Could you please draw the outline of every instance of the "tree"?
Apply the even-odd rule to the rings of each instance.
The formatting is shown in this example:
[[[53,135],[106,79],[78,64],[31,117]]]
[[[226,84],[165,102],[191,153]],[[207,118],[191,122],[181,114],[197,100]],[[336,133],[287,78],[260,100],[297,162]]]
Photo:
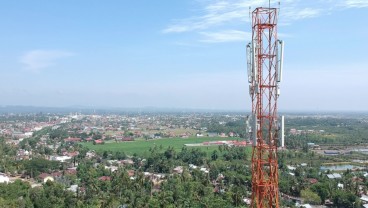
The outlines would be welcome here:
[[[333,195],[333,202],[336,207],[341,208],[347,208],[360,207],[359,201],[356,196],[352,193],[340,190],[337,190]]]
[[[328,195],[329,197],[328,184],[322,183],[319,183],[312,185],[310,188],[313,192],[318,193],[319,197],[320,197],[322,202],[323,202],[327,199]]]
[[[216,161],[218,157],[218,153],[217,150],[215,150],[212,152],[211,159],[215,161],[215,159]]]
[[[322,203],[320,202],[322,202],[320,197],[319,196],[319,195],[312,191],[308,189],[304,190],[301,191],[301,197],[306,201],[304,202],[312,204],[314,205],[318,205]]]
[[[33,158],[32,160],[28,160],[22,161],[24,168],[27,174],[33,176],[38,176],[40,173],[45,172],[49,172],[53,170],[56,170],[60,168],[60,162],[56,161],[51,161],[41,158]]]

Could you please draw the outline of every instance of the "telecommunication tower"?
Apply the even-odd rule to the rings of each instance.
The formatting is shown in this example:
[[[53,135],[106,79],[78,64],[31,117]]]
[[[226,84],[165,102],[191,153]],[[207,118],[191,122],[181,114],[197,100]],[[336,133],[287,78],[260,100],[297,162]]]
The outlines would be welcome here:
[[[277,150],[279,135],[279,125],[277,111],[277,101],[280,94],[279,87],[282,76],[283,48],[283,41],[279,40],[277,36],[277,30],[278,8],[266,8],[258,7],[252,13],[252,40],[247,46],[247,61],[249,88],[249,92],[252,100],[251,133],[251,138],[253,143],[252,154],[252,189],[251,208],[258,208],[268,207],[279,208],[278,168]]]

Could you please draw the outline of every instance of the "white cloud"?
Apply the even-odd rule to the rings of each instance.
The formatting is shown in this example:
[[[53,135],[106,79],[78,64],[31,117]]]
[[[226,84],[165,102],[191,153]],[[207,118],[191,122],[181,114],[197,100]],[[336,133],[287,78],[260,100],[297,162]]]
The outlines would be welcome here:
[[[181,20],[177,20],[172,24],[163,30],[164,33],[177,33],[198,30],[206,29],[210,27],[220,25],[227,22],[232,21],[245,21],[249,20],[249,6],[252,5],[252,1],[248,1],[243,2],[239,1],[233,2],[235,1],[218,1],[214,3],[206,5],[203,9],[204,15],[200,16],[192,17],[185,19]],[[264,0],[261,1],[264,2]]]
[[[26,53],[20,58],[20,62],[24,64],[25,69],[30,71],[37,72],[38,72],[43,69],[48,68],[55,65],[57,61],[63,58],[73,56],[74,54],[70,52],[66,51],[56,50],[33,50]]]
[[[366,0],[345,0],[344,3],[346,7],[353,8],[359,8],[368,7],[368,1]]]
[[[203,32],[199,33],[205,38],[200,41],[204,42],[210,42],[214,43],[225,42],[244,41],[249,41],[251,38],[251,33],[237,30],[225,30],[227,31],[213,32]]]
[[[281,18],[285,18],[284,23],[287,23],[302,19],[318,17],[319,16],[322,14],[322,10],[321,9],[311,8],[304,8],[302,9],[296,10],[290,9],[286,10],[281,13],[283,17]]]
[[[254,8],[262,6],[264,7],[268,7],[268,0],[231,0],[225,1],[222,0],[218,1],[203,1],[206,3],[199,4],[200,9],[199,10],[200,15],[190,17],[179,20],[175,20],[161,32],[166,33],[180,33],[193,31],[197,32],[201,32],[205,34],[210,30],[221,27],[222,30],[233,30],[240,24],[244,25],[244,22],[251,22],[250,13]],[[311,1],[291,0],[285,0],[281,2],[280,11],[280,24],[290,24],[301,19],[314,18],[323,15],[328,14],[333,11],[351,8],[359,8],[368,7],[368,0],[315,0]],[[271,3],[271,7],[279,7],[278,2],[274,3]]]

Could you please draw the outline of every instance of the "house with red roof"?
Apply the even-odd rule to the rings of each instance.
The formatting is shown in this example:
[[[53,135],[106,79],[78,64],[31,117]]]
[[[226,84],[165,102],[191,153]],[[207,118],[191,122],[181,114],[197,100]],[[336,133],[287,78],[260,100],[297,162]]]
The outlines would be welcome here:
[[[94,143],[97,144],[103,144],[105,142],[103,140],[99,139],[97,140],[95,140]]]
[[[65,170],[65,174],[70,175],[76,175],[77,173],[77,172],[76,168],[67,168],[69,169]]]
[[[64,142],[80,142],[81,140],[81,138],[73,138],[69,137],[69,138],[64,139]]]
[[[54,177],[51,175],[47,173],[43,173],[39,175],[38,178],[44,183],[46,183],[48,181],[54,181]]]
[[[111,179],[111,177],[109,176],[103,176],[101,177],[97,180],[104,181],[110,181]]]

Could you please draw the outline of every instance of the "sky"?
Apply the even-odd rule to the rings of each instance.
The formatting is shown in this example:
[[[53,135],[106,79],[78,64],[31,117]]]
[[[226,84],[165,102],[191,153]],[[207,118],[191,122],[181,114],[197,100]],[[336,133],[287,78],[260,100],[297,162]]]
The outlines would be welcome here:
[[[0,71],[1,75],[0,88],[0,105],[25,105],[55,107],[82,106],[95,108],[104,107],[138,108],[145,107],[232,110],[250,111],[251,105],[248,89],[245,46],[251,40],[251,27],[249,11],[262,6],[268,6],[268,1],[260,0],[184,0],[180,1],[164,0],[107,1],[87,0],[75,0],[52,1],[46,0],[20,1],[2,0],[0,4]],[[285,50],[283,80],[278,104],[281,111],[368,111],[368,60],[367,56],[368,40],[368,0],[281,0],[278,26],[279,38],[285,42]],[[278,7],[278,1],[271,1],[272,6]]]

